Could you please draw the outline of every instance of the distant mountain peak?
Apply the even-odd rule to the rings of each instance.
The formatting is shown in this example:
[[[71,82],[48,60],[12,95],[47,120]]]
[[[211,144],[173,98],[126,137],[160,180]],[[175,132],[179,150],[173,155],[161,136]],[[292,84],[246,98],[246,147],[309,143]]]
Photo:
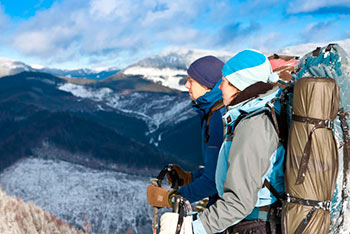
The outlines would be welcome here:
[[[25,71],[33,71],[33,68],[21,62],[8,58],[6,58],[0,57],[0,77],[17,74],[18,73]]]
[[[30,71],[46,73],[57,76],[68,78],[83,78],[91,80],[102,80],[114,74],[118,73],[121,70],[115,67],[103,69],[92,69],[88,68],[70,69],[63,69],[51,68],[38,64],[27,65],[27,64],[8,58],[0,57],[0,78],[5,76],[14,75],[24,71]]]
[[[187,73],[187,69],[190,65],[193,62],[199,58],[210,55],[216,56],[224,62],[228,60],[231,57],[232,53],[220,51],[201,50],[195,49],[167,49],[157,55],[143,59],[131,65],[122,71],[123,74],[131,76],[140,76],[145,79],[150,80],[154,82],[170,88],[182,91],[187,91],[184,85],[185,85]]]

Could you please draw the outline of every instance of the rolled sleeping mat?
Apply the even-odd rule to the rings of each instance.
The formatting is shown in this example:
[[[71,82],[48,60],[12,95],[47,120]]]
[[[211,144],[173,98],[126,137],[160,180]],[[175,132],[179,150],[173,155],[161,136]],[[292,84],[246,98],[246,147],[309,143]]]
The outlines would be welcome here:
[[[328,233],[330,224],[330,202],[332,199],[335,188],[338,169],[338,154],[336,142],[333,131],[333,122],[337,115],[339,107],[339,88],[335,80],[329,78],[313,77],[299,78],[295,84],[294,90],[293,107],[293,115],[289,134],[286,161],[285,183],[287,199],[284,205],[282,217],[283,230],[285,234]]]

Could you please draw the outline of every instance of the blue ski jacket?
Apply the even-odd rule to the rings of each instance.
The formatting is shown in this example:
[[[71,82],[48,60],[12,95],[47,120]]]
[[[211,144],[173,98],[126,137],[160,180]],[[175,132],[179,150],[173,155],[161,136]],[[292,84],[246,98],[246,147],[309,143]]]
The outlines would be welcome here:
[[[217,192],[215,180],[215,174],[218,156],[221,145],[223,141],[223,124],[222,117],[225,112],[224,106],[213,114],[209,121],[209,139],[207,143],[203,142],[206,138],[205,130],[206,128],[206,122],[205,117],[209,112],[212,106],[218,101],[222,99],[222,93],[219,87],[221,80],[221,78],[216,84],[211,91],[198,98],[196,101],[192,101],[192,107],[199,113],[201,120],[202,151],[203,160],[204,164],[204,168],[198,169],[196,171],[192,171],[192,183],[182,187],[178,191],[182,196],[191,202],[191,203],[202,199],[206,197],[211,197],[209,205],[215,201],[213,197]]]

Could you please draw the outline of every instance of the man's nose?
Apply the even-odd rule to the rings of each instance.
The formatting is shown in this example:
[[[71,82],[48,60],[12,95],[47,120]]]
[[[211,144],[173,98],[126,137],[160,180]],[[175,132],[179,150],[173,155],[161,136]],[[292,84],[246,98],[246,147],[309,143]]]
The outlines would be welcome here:
[[[188,80],[187,81],[185,84],[185,87],[188,89],[190,89],[190,84]]]

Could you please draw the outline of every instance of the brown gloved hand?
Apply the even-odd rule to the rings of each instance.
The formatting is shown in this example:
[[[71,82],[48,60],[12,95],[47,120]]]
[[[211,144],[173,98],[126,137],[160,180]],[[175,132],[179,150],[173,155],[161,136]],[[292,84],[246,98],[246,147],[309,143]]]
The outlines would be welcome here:
[[[177,173],[179,177],[179,179],[182,179],[184,183],[182,184],[179,185],[182,186],[192,183],[192,172],[189,172],[185,171],[179,166],[175,164],[172,164],[172,166]],[[171,188],[172,185],[172,180],[168,173],[166,174],[168,182],[168,183]]]
[[[166,207],[171,208],[170,195],[174,192],[167,189],[153,185],[149,185],[147,188],[147,200],[149,204],[150,205],[154,207]]]

